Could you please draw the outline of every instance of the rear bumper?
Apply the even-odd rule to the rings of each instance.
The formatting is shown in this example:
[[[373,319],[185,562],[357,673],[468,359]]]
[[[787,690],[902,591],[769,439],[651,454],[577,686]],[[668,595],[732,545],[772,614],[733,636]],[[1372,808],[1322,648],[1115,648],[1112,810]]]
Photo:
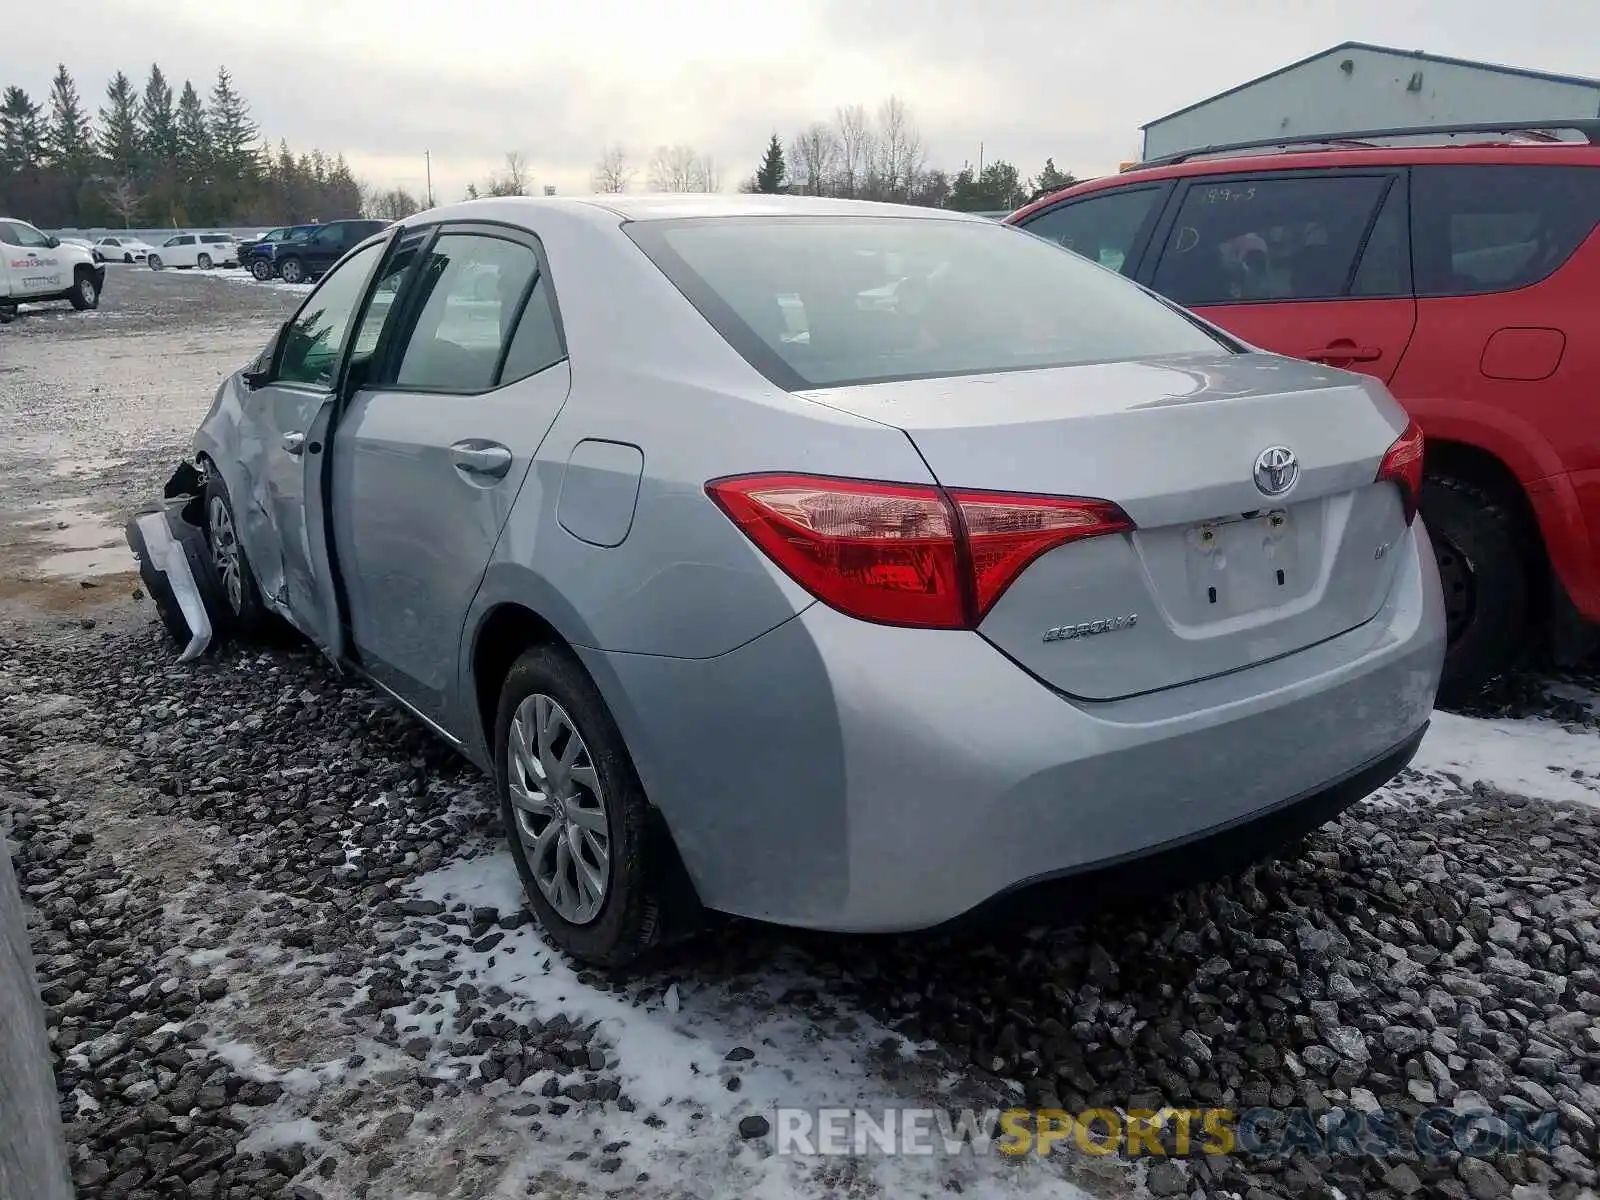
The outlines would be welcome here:
[[[702,900],[714,909],[800,926],[864,932],[907,930],[942,924],[1022,885],[1132,859],[1270,818],[1301,802],[1303,813],[1350,803],[1402,767],[1431,712],[1444,652],[1444,624],[1436,570],[1419,521],[1384,608],[1369,625],[1270,663],[1158,693],[1102,704],[1069,700],[1024,673],[976,634],[871,627],[819,605],[738,650],[708,661],[583,651],[624,732],[648,792],[662,811]]]

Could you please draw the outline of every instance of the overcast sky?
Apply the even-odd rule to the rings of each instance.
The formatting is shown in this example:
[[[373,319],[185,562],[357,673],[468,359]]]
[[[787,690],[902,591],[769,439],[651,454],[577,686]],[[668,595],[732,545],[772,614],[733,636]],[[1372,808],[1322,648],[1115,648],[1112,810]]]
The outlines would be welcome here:
[[[525,155],[536,183],[585,192],[602,146],[621,141],[641,164],[655,145],[682,141],[716,157],[727,189],[752,172],[771,132],[784,136],[850,102],[874,107],[891,93],[904,98],[920,128],[931,165],[958,168],[964,160],[1003,157],[1034,174],[1047,156],[1080,176],[1107,172],[1138,153],[1140,124],[1298,58],[1349,39],[1573,74],[1600,75],[1600,5],[1591,0],[856,0],[264,0],[13,0],[0,39],[0,84],[17,83],[43,101],[57,60],[66,61],[90,106],[98,108],[108,76],[121,67],[141,86],[152,59],[178,84],[189,76],[204,93],[220,64],[229,67],[267,137],[344,156],[368,183],[422,190],[425,150],[432,151],[435,194],[446,201],[500,167],[508,149]]]

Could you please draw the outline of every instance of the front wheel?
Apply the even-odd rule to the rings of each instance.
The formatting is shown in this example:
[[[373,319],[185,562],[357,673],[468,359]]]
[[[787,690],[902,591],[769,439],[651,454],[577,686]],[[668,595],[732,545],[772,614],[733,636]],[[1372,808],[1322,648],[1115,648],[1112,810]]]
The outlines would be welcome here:
[[[69,299],[74,309],[81,311],[96,309],[100,298],[100,286],[93,273],[87,270],[79,270]]]
[[[227,615],[233,630],[247,636],[262,633],[268,622],[268,614],[261,598],[252,568],[238,537],[238,523],[225,484],[213,465],[208,471],[204,494],[207,538],[213,563],[229,610]]]
[[[202,253],[197,256],[196,265],[198,269],[209,270],[213,268],[213,258],[208,254]]]
[[[1440,476],[1426,478],[1419,507],[1434,547],[1444,598],[1448,642],[1439,699],[1450,706],[1468,703],[1493,679],[1516,662],[1528,645],[1533,601],[1530,566],[1514,516],[1488,493],[1463,480]]]
[[[526,651],[511,668],[501,693],[495,732],[496,783],[511,851],[529,902],[550,940],[576,958],[609,968],[629,964],[660,943],[664,932],[665,855],[659,838],[652,836],[650,807],[620,733],[593,682],[572,655],[554,646],[537,646]]]
[[[255,258],[250,262],[249,267],[251,274],[257,281],[268,282],[273,278],[274,270],[271,262],[263,258]]]
[[[126,253],[123,259],[124,263],[130,265],[134,263],[134,256],[130,253]]]
[[[149,268],[156,271],[163,269],[163,262],[160,256],[156,254],[150,254],[147,260]]]
[[[279,274],[286,283],[295,284],[303,282],[306,276],[304,265],[298,258],[290,257],[284,260],[279,268]]]

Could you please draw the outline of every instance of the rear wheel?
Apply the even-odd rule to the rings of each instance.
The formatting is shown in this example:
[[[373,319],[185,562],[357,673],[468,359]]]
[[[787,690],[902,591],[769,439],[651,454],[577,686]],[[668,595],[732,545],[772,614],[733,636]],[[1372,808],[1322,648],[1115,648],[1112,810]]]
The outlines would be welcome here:
[[[293,257],[287,257],[281,264],[278,272],[286,283],[297,284],[305,280],[306,275],[304,266],[300,259]]]
[[[76,274],[73,289],[69,297],[71,305],[79,311],[97,309],[100,297],[100,286],[93,272],[80,268]]]
[[[148,257],[147,262],[150,269],[160,271],[164,265],[160,256],[152,253]]]
[[[575,957],[603,966],[625,966],[661,942],[664,931],[665,853],[652,829],[650,807],[622,738],[600,694],[579,663],[565,650],[549,645],[530,648],[511,667],[501,693],[495,731],[496,781],[510,848],[530,904],[550,940]]]
[[[1448,645],[1439,699],[1454,706],[1471,701],[1489,681],[1516,663],[1528,645],[1533,592],[1530,563],[1514,516],[1487,492],[1464,480],[1438,475],[1425,479],[1420,508],[1433,544],[1444,596]]]

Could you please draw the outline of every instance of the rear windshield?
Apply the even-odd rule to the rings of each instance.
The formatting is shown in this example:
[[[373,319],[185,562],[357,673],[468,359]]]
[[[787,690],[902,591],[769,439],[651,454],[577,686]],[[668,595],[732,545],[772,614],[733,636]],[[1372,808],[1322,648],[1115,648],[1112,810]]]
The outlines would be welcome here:
[[[1038,237],[990,222],[902,217],[808,217],[790,216],[633,222],[623,228],[732,346],[772,381],[789,390],[1215,352],[1231,348],[1191,319],[1122,277]]]

